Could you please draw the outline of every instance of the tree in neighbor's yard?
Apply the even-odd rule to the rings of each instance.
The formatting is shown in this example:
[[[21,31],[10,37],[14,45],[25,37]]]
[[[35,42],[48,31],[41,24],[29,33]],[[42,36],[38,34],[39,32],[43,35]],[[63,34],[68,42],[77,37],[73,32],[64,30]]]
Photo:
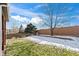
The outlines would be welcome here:
[[[25,29],[25,33],[35,34],[35,32],[37,28],[31,23],[30,24],[29,23]]]
[[[59,25],[60,27],[65,26],[69,24],[69,19],[67,17],[65,17],[64,13],[66,13],[69,9],[67,7],[64,6],[63,8],[62,6],[59,6],[59,4],[55,4],[55,7],[53,7],[54,5],[53,6],[51,4],[44,4],[44,6],[42,7],[42,10],[44,10],[43,12],[44,12],[45,16],[41,16],[41,15],[39,15],[40,18],[43,19],[43,21],[44,22],[43,25],[50,27],[50,33],[52,37],[52,35],[54,35],[54,29],[59,26]],[[45,12],[44,11],[45,11]],[[46,17],[45,17],[46,16]],[[64,17],[63,17],[64,16]]]
[[[23,28],[22,23],[19,29],[19,33],[25,32],[23,30]]]

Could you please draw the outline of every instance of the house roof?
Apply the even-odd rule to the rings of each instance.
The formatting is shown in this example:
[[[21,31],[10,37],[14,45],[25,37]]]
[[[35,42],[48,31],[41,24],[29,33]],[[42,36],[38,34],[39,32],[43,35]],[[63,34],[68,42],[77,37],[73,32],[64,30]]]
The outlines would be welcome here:
[[[1,6],[2,4],[2,14],[6,21],[7,20],[8,22],[8,10],[7,3],[0,3]]]

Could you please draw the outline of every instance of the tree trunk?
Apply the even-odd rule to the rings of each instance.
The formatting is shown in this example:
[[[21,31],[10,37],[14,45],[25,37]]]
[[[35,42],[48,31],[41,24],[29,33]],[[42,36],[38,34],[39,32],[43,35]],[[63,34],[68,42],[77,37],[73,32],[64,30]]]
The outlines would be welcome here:
[[[53,28],[49,30],[51,31],[50,32],[51,36],[55,35],[54,34],[54,28]]]
[[[50,22],[51,20],[50,29],[51,37],[53,35],[52,26],[52,16],[50,16]]]

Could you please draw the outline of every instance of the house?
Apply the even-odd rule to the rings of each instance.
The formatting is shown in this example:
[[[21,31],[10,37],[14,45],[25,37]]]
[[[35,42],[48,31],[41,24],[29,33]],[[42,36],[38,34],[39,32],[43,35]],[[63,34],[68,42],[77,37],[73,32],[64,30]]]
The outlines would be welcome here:
[[[0,55],[2,55],[2,52],[6,49],[4,49],[6,45],[6,21],[8,21],[8,5],[5,3],[0,3]]]

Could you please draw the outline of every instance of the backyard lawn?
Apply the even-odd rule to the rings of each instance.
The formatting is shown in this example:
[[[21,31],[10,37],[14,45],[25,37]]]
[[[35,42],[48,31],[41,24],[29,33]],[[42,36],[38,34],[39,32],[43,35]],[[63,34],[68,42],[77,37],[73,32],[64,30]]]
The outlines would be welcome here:
[[[71,51],[66,49],[61,48],[57,48],[56,46],[41,44],[38,44],[34,42],[33,42],[28,39],[16,38],[18,39],[14,38],[12,39],[7,39],[7,44],[6,48],[7,46],[6,51],[6,55],[11,56],[79,56],[79,53]]]

